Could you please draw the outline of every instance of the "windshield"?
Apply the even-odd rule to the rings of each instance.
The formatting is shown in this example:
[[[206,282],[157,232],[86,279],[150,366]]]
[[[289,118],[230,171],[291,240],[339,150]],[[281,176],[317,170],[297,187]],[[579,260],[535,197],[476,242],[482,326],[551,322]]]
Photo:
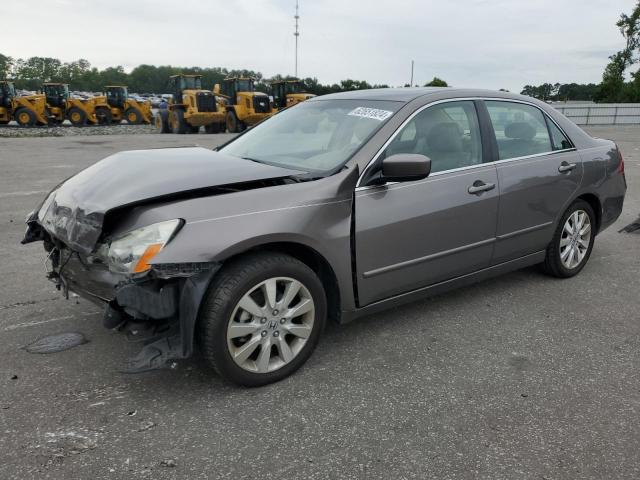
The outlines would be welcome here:
[[[243,80],[238,80],[237,83],[237,91],[242,92],[251,92],[254,90],[253,87],[253,82],[250,80],[247,79]]]
[[[301,103],[281,113],[258,125],[219,150],[227,154],[273,165],[292,168],[310,172],[329,172],[344,164],[359,147],[393,115],[404,103],[389,101],[348,100],[326,100]]]

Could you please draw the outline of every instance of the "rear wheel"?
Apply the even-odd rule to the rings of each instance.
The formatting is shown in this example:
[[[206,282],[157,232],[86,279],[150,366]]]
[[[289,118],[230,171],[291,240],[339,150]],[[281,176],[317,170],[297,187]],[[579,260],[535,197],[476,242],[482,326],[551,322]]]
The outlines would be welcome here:
[[[546,273],[559,278],[567,278],[578,274],[586,264],[590,256],[595,239],[596,219],[595,214],[591,206],[585,200],[577,200],[569,207],[560,220],[552,241],[548,247],[543,267]]]
[[[86,125],[87,119],[86,113],[78,107],[72,107],[68,112],[67,116],[72,125],[77,127],[81,127]]]
[[[188,126],[184,118],[184,111],[180,109],[176,109],[171,111],[169,115],[169,122],[173,133],[182,134],[187,133],[187,128]]]
[[[241,385],[254,387],[278,381],[293,373],[308,359],[317,344],[326,320],[326,298],[323,286],[316,274],[305,264],[287,255],[276,253],[261,253],[249,255],[232,262],[222,270],[211,285],[200,312],[198,339],[206,359],[225,379]]]
[[[166,110],[159,110],[155,117],[155,125],[157,133],[171,133],[171,129],[169,123],[169,112]]]
[[[27,127],[34,126],[36,122],[36,118],[33,112],[27,108],[23,107],[17,109],[14,115],[15,120],[20,126]]]
[[[124,117],[130,125],[138,125],[142,123],[143,119],[142,114],[138,108],[131,107],[124,111]]]
[[[101,107],[96,109],[96,116],[99,125],[110,125],[112,122],[112,115],[111,110],[105,107]]]

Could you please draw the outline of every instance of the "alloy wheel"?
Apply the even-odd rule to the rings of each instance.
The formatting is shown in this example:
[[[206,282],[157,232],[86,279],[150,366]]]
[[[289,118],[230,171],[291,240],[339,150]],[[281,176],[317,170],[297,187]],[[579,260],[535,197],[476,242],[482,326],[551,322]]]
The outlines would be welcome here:
[[[245,293],[235,307],[227,326],[227,343],[229,352],[234,362],[245,370],[256,373],[265,373],[275,371],[292,361],[301,351],[312,333],[315,317],[315,307],[313,299],[308,289],[300,282],[290,277],[274,277],[261,282]]]
[[[588,213],[583,210],[575,210],[567,219],[564,225],[560,241],[560,259],[563,265],[568,269],[573,269],[579,266],[587,254],[591,240],[591,222]]]

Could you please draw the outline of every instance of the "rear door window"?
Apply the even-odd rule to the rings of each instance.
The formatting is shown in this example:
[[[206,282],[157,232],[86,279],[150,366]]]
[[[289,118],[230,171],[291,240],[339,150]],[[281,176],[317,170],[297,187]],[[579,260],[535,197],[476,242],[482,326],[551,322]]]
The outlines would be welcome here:
[[[521,103],[498,101],[487,101],[485,102],[493,127],[498,147],[500,160],[522,157],[550,152],[554,150],[545,119],[544,115],[538,108]]]

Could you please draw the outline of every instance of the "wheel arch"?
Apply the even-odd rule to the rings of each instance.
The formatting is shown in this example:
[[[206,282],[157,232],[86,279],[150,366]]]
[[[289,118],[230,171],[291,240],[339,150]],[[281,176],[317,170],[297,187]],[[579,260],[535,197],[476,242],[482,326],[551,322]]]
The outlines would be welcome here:
[[[583,193],[574,200],[583,200],[587,202],[593,209],[596,216],[596,234],[600,230],[602,218],[602,204],[599,197],[594,193],[589,192],[587,193]]]

